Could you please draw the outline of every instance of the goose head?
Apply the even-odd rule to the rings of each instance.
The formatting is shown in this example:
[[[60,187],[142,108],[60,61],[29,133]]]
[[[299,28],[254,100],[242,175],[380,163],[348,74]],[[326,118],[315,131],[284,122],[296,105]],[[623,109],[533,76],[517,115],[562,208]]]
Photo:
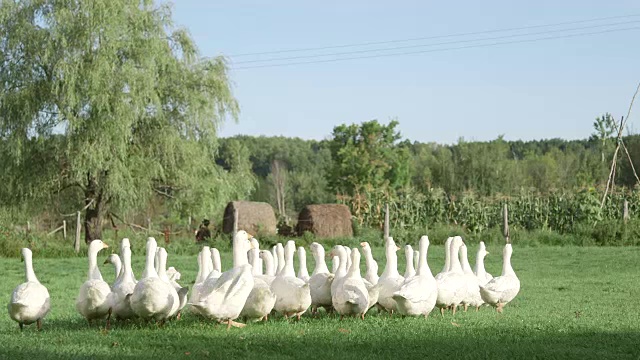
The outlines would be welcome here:
[[[21,251],[21,262],[25,262],[31,259],[32,259],[32,252],[30,249],[26,248],[22,248]]]
[[[121,263],[120,257],[117,254],[113,253],[111,254],[110,254],[104,262],[103,264],[111,264],[115,266],[117,263]]]
[[[486,246],[484,242],[482,241],[480,241],[479,246],[477,253],[477,257],[481,257],[483,258],[490,254],[489,253],[486,249]]]
[[[101,240],[97,239],[91,242],[89,246],[88,252],[97,254],[100,250],[104,249],[109,248],[109,245]]]

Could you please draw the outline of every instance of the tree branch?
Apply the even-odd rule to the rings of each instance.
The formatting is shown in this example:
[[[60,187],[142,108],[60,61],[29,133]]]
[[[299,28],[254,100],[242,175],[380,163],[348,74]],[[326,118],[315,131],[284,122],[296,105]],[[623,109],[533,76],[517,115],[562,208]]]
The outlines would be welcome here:
[[[153,191],[168,198],[174,199],[176,198],[172,195],[160,190],[156,188],[153,188]]]

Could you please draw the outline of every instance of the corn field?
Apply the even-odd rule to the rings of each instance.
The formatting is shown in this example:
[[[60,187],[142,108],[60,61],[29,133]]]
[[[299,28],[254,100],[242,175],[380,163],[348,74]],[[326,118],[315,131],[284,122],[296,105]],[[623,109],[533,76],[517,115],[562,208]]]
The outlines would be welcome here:
[[[355,223],[363,227],[382,227],[384,219],[384,204],[388,202],[390,213],[390,227],[397,229],[404,229],[410,227],[428,227],[434,224],[456,224],[473,233],[479,233],[488,229],[502,226],[502,212],[503,204],[507,203],[509,210],[509,221],[510,227],[527,230],[546,229],[564,233],[570,232],[574,224],[591,224],[595,226],[598,222],[610,220],[623,220],[623,201],[628,200],[630,218],[640,218],[640,191],[618,191],[610,194],[602,210],[600,208],[602,193],[593,187],[571,193],[559,192],[543,196],[526,190],[514,196],[480,197],[470,191],[459,196],[451,196],[438,189],[433,189],[426,193],[410,190],[396,194],[368,189],[353,196],[338,196],[339,202],[350,206]]]

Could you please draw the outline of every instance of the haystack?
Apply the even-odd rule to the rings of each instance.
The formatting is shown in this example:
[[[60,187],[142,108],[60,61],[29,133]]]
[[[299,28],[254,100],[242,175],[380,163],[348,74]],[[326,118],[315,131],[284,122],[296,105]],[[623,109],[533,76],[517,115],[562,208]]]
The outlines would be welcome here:
[[[277,223],[274,211],[270,204],[262,202],[240,201],[235,201],[228,203],[225,209],[223,221],[223,233],[230,233],[233,231],[234,215],[234,210],[238,209],[238,229],[247,231],[251,234],[272,235],[276,235],[276,227]]]
[[[298,235],[308,231],[321,238],[342,237],[353,237],[353,232],[352,223],[350,210],[348,206],[340,204],[318,204],[306,206],[300,213],[298,219],[297,229]]]

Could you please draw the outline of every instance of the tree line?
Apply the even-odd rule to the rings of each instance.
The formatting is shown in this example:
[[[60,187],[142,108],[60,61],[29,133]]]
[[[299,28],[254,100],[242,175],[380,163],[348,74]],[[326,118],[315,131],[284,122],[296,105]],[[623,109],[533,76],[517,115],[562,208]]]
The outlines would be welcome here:
[[[160,2],[132,3],[124,0],[64,2],[45,0],[41,1],[4,1],[0,3],[0,223],[8,224],[38,217],[53,223],[82,211],[86,242],[100,237],[104,222],[125,223],[150,217],[168,224],[182,223],[187,218],[216,218],[229,200],[246,199],[270,202],[284,223],[293,221],[297,212],[307,204],[341,202],[349,204],[359,226],[377,226],[382,203],[390,203],[408,213],[396,212],[395,222],[405,224],[435,221],[472,223],[464,217],[485,205],[511,198],[538,197],[549,199],[545,204],[564,204],[564,198],[588,189],[599,189],[606,180],[617,133],[616,123],[608,113],[595,119],[592,137],[582,140],[506,141],[503,136],[484,142],[460,140],[454,145],[410,141],[398,131],[398,120],[383,124],[376,120],[336,126],[328,140],[318,141],[295,138],[238,136],[220,139],[217,132],[222,122],[238,119],[239,106],[233,94],[224,57],[204,58],[186,29],[173,25],[170,5]],[[621,156],[614,180],[619,189],[633,189],[636,180],[628,161]],[[640,138],[632,134],[623,138],[636,168],[640,153]],[[584,204],[578,200],[562,210],[567,213]],[[473,228],[489,227],[492,221],[480,219]]]

